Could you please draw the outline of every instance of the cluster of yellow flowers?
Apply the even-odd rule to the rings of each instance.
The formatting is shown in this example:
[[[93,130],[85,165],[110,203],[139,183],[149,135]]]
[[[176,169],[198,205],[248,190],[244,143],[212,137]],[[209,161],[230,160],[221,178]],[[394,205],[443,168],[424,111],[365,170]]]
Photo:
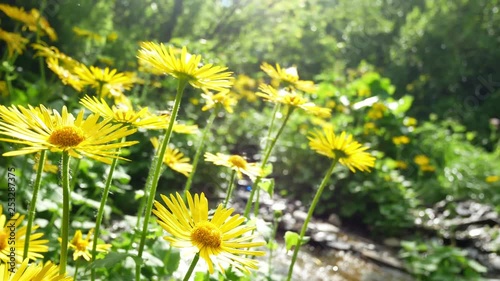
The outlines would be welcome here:
[[[142,42],[137,55],[141,68],[155,75],[170,75],[178,80],[178,92],[172,112],[153,114],[147,107],[135,109],[124,93],[140,81],[133,72],[119,72],[115,69],[87,66],[65,54],[55,47],[40,43],[32,44],[37,56],[45,58],[48,67],[59,77],[62,82],[80,92],[87,88],[95,89],[96,97],[82,97],[80,104],[91,112],[87,117],[83,108],[74,115],[65,105],[60,112],[43,106],[0,106],[0,140],[22,146],[2,156],[14,156],[50,152],[63,153],[63,163],[70,163],[66,159],[87,157],[114,166],[117,160],[128,160],[120,156],[120,149],[134,145],[138,141],[126,141],[127,137],[142,129],[167,130],[164,139],[150,138],[151,142],[161,159],[157,161],[188,177],[194,173],[195,167],[179,149],[169,146],[170,133],[196,133],[197,126],[175,123],[181,94],[187,84],[204,91],[201,96],[205,101],[202,111],[219,107],[231,114],[238,98],[231,88],[236,81],[226,67],[209,64],[202,64],[200,55],[189,54],[186,47],[180,49],[151,42]],[[179,193],[161,197],[165,205],[156,201],[152,213],[157,216],[159,225],[170,234],[164,237],[173,247],[194,249],[206,263],[210,272],[214,272],[214,263],[223,273],[225,263],[244,272],[258,268],[257,261],[250,257],[264,255],[263,251],[251,249],[264,246],[265,242],[259,240],[258,234],[252,234],[256,227],[245,224],[246,218],[239,215],[232,215],[234,209],[219,205],[214,212],[209,212],[208,201],[203,193],[191,195],[186,189],[185,196],[188,205]],[[278,64],[274,66],[264,62],[260,68],[271,78],[270,84],[260,83],[257,93],[252,92],[253,99],[257,97],[285,108],[287,115],[283,127],[293,110],[298,109],[321,118],[329,118],[334,104],[324,108],[315,104],[305,95],[317,91],[314,81],[300,80],[296,66],[283,68]],[[15,261],[19,271],[14,275],[9,273],[5,264],[0,266],[0,274],[7,280],[73,280],[65,276],[66,260],[66,251],[61,250],[61,263],[59,267],[50,263],[33,265],[28,262],[42,257],[48,251],[47,240],[39,239],[44,235],[30,232],[38,227],[27,230],[25,226],[17,229]],[[344,132],[336,134],[328,122],[323,120],[324,126],[320,129],[310,131],[308,136],[310,149],[343,165],[353,172],[367,172],[375,166],[375,158],[367,152],[367,147],[354,140],[353,136]],[[62,249],[73,249],[73,259],[93,260],[95,252],[109,252],[111,244],[97,243],[100,224],[98,217],[95,230],[90,229],[85,239],[81,230],[76,230],[73,239],[68,242],[67,222],[69,210],[69,196],[63,194],[63,199],[68,205],[63,205]],[[206,152],[205,161],[232,169],[239,178],[246,176],[255,181],[267,175],[263,168],[266,163],[250,163],[242,156]],[[0,3],[0,10],[9,16],[24,23],[28,29],[43,33],[56,40],[55,33],[35,9],[29,12]],[[22,53],[28,41],[0,29],[0,38],[8,42],[9,54]],[[9,259],[7,220],[4,214],[0,218],[0,257],[4,263]],[[234,90],[247,98],[258,83],[251,78],[240,74]],[[101,40],[100,35],[75,27],[74,32],[80,36]],[[385,109],[384,104],[374,104],[372,120],[381,118]],[[14,217],[16,228],[20,225],[24,217],[18,214]],[[144,230],[138,253],[140,258],[146,233]],[[63,190],[68,177],[63,173]],[[154,200],[155,186],[148,200]],[[107,104],[106,99],[114,99],[114,105]],[[31,234],[28,240],[24,237],[27,231]],[[149,219],[144,219],[145,230]]]

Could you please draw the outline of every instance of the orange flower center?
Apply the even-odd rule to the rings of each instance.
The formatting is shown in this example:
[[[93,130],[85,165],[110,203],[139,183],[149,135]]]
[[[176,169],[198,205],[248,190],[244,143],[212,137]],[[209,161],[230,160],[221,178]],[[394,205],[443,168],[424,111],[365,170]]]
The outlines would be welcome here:
[[[192,230],[191,234],[191,238],[194,244],[212,248],[217,248],[221,246],[222,240],[222,234],[218,227],[210,222],[206,221],[207,222],[201,222]]]
[[[247,164],[246,160],[242,157],[238,155],[231,155],[228,160],[229,163],[234,166],[242,169],[246,169]]]
[[[0,251],[2,251],[7,248],[8,243],[7,239],[8,237],[7,233],[6,233],[3,231],[1,231],[0,234]]]
[[[54,145],[62,148],[75,147],[79,144],[86,139],[83,132],[80,128],[73,126],[65,126],[55,130],[49,137],[48,142]]]

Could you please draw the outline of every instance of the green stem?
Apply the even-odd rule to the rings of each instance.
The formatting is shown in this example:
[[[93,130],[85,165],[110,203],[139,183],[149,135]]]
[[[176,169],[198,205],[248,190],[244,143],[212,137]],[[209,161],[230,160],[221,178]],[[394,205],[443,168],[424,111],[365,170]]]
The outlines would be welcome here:
[[[42,43],[40,37],[41,31],[41,27],[40,22],[42,15],[44,8],[45,10],[46,1],[44,0],[42,0],[41,3],[39,10],[39,14],[40,16],[37,20],[36,40],[37,43]],[[46,77],[45,72],[45,67],[44,60],[42,56],[38,56],[39,65],[40,69],[41,80],[44,84],[46,83],[45,78]]]
[[[183,279],[183,281],[188,281],[197,263],[199,259],[199,253],[196,253],[196,254],[190,266]]]
[[[187,84],[187,80],[180,79],[178,83],[177,91],[174,105],[170,119],[169,125],[167,129],[163,140],[158,150],[157,155],[155,155],[156,161],[154,160],[155,165],[151,168],[150,173],[153,172],[152,181],[147,183],[150,187],[146,186],[145,190],[149,190],[149,194],[145,194],[148,198],[145,211],[142,232],[138,250],[139,261],[142,257],[149,225],[149,221],[159,179],[164,157],[173,129],[174,124],[177,116],[184,90]],[[136,263],[136,281],[140,281],[140,273],[141,263]]]
[[[223,205],[225,209],[231,197],[234,187],[234,182],[236,178],[236,171],[234,170],[233,169],[229,184],[225,200]]]
[[[259,212],[260,200],[260,188],[256,188],[256,197],[254,207],[254,216],[257,217]]]
[[[276,238],[279,220],[279,219],[276,212],[275,211],[273,222],[273,226],[272,233],[270,239],[270,243],[267,244],[271,246],[270,248],[269,246],[269,250],[268,269],[269,267],[268,274],[268,280],[272,280],[271,278],[273,267],[272,263],[273,255],[273,248],[275,244],[276,246]]]
[[[276,103],[274,107],[270,123],[266,138],[265,142],[265,146],[264,151],[267,151],[271,142],[271,134],[274,128],[274,124],[276,119],[276,116],[279,111],[280,107],[280,103]]]
[[[338,162],[338,159],[334,159],[331,165],[327,171],[317,191],[309,209],[308,213],[301,230],[298,241],[297,245],[295,247],[288,273],[287,281],[290,281],[292,276],[293,270],[294,265],[297,259],[297,258],[303,238],[305,235],[309,221],[310,221],[314,212],[316,206],[327,183],[330,178],[334,168]]]
[[[272,140],[271,135],[273,128],[274,130],[274,125],[276,118],[276,116],[279,111],[280,107],[280,103],[276,103],[274,107],[271,120],[266,138],[264,152],[268,151],[270,144],[271,146]],[[257,217],[259,212],[260,193],[260,189],[255,185],[253,185],[257,187],[255,189],[256,197],[254,207],[254,216]],[[264,163],[261,167],[263,169],[265,165]],[[260,178],[258,182],[257,185],[260,181]],[[253,195],[252,197],[252,202],[253,200]]]
[[[113,178],[113,174],[118,162],[118,158],[114,158],[111,164],[108,176],[106,181],[97,215],[94,235],[93,242],[91,260],[93,263],[97,254],[97,250],[98,238],[100,234],[100,229],[104,214],[104,210],[106,205],[106,203]],[[95,269],[93,266],[91,269],[91,280],[94,281],[95,279]],[[121,143],[125,142],[126,137],[121,138]],[[120,148],[117,148],[116,154],[119,155],[120,151]]]
[[[32,227],[36,211],[36,205],[38,194],[40,187],[42,174],[45,161],[46,157],[46,150],[41,150],[40,154],[35,182],[34,182],[32,198],[29,206],[28,221],[26,230],[24,248],[23,256],[23,260],[27,258],[29,249],[30,240],[30,236],[32,231]]]
[[[60,275],[64,275],[66,272],[66,268],[68,252],[69,223],[70,204],[70,200],[69,169],[70,157],[68,152],[63,152],[62,157],[62,178],[63,200],[63,208],[61,228],[61,247],[60,266],[59,271]]]
[[[294,108],[289,106],[287,114],[280,128],[274,138],[270,139],[269,145],[268,146],[266,145],[268,149],[265,152],[261,167],[265,167],[273,149],[277,141],[284,129],[290,117],[294,110]],[[244,217],[249,218],[250,211],[252,204],[253,198],[255,194],[256,189],[258,189],[258,184],[260,183],[261,177],[257,177],[255,181],[252,186],[252,188],[247,204],[245,208]]]
[[[213,110],[202,133],[202,137],[198,146],[192,165],[192,172],[190,173],[184,188],[184,194],[185,194],[190,190],[192,183],[193,178],[201,155],[204,147],[204,141],[205,143],[207,137],[215,118],[216,118],[218,112],[219,106],[216,106]]]
[[[77,280],[77,275],[79,267],[79,263],[80,264],[78,260],[75,265],[75,268],[73,280]]]

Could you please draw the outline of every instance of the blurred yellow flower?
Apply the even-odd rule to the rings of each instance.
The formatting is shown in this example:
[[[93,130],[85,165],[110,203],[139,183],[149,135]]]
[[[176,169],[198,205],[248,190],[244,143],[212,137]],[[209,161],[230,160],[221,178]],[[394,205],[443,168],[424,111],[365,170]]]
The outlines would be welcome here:
[[[435,171],[435,167],[431,165],[421,165],[420,168],[421,171],[426,172],[433,172]]]
[[[371,94],[371,89],[369,87],[363,86],[365,87],[361,87],[357,89],[357,95],[361,97],[370,96]]]
[[[167,147],[167,149],[164,157],[163,162],[164,163],[173,170],[178,172],[188,177],[193,170],[193,166],[189,163],[190,159],[184,156],[184,154],[175,148]],[[159,142],[158,138],[155,137],[150,139],[150,140],[156,150],[157,148],[158,150]]]
[[[29,264],[29,259],[25,259],[15,271],[16,272],[11,272],[9,265],[6,263],[0,263],[0,276],[3,281],[73,281],[73,277],[67,276],[66,274],[62,275],[59,274],[59,266],[56,265],[49,261],[44,264],[40,263],[36,264],[33,263]]]
[[[77,36],[90,39],[95,41],[98,42],[103,40],[104,38],[100,35],[89,30],[78,27],[76,27],[76,26],[72,28],[72,30]]]
[[[378,129],[375,123],[371,122],[368,122],[363,125],[364,131],[363,129],[363,133],[366,135],[368,135],[372,133],[377,133],[378,131]]]
[[[373,104],[369,111],[368,111],[367,115],[369,118],[374,120],[381,119],[384,115],[387,110],[387,107],[382,103],[378,102],[374,104]]]
[[[16,213],[7,220],[7,216],[3,214],[3,207],[0,203],[0,259],[1,263],[5,263],[10,262],[10,255],[13,251],[15,255],[15,262],[20,264],[23,260],[23,257],[27,226],[20,226],[26,216]],[[28,254],[27,258],[31,260],[42,259],[44,257],[41,253],[48,252],[48,240],[44,239],[40,239],[43,235],[43,233],[36,233],[34,232],[39,226],[35,224],[32,228],[32,232],[30,235],[30,239]],[[14,237],[12,235],[13,231],[15,231]],[[14,247],[14,251],[10,250]]]
[[[169,118],[167,117],[150,113],[147,107],[143,108],[139,111],[136,111],[124,104],[114,105],[111,108],[103,98],[99,99],[96,97],[90,98],[88,95],[79,101],[83,106],[92,112],[98,114],[103,117],[112,119],[113,122],[122,123],[135,128],[154,129],[164,129],[168,127]]]
[[[241,74],[236,77],[233,88],[232,88],[236,95],[239,99],[244,98],[249,102],[254,102],[257,100],[257,96],[255,94],[255,90],[257,86],[257,81],[248,76],[243,74]]]
[[[119,36],[118,35],[116,32],[112,32],[108,34],[107,37],[106,37],[109,42],[113,42],[117,40]]]
[[[0,4],[0,11],[4,12],[7,16],[17,21],[21,22],[32,32],[37,32],[39,24],[40,28],[40,32],[42,35],[46,35],[53,41],[57,41],[57,36],[54,30],[50,25],[48,21],[41,15],[37,9],[32,9],[29,13],[24,10],[24,8],[20,8],[12,6],[5,4]]]
[[[22,54],[29,40],[16,33],[14,33],[8,32],[0,28],[0,40],[4,40],[7,44],[7,48],[9,56],[9,58],[13,56],[15,53],[20,54]]]
[[[5,81],[0,80],[0,96],[5,97],[7,97],[9,94],[7,84]]]
[[[396,166],[399,170],[400,169],[404,170],[408,168],[408,166],[406,162],[402,161],[396,161]]]
[[[429,158],[427,156],[423,155],[417,155],[414,157],[414,161],[417,165],[422,166],[428,165],[430,162]]]
[[[262,251],[250,250],[252,248],[264,246],[266,242],[253,242],[257,235],[250,233],[257,227],[253,226],[241,225],[247,220],[239,215],[230,216],[234,210],[224,208],[221,204],[209,218],[208,200],[202,192],[201,195],[195,194],[193,199],[190,193],[186,191],[187,206],[180,194],[170,195],[170,198],[162,194],[161,197],[167,207],[156,200],[154,204],[155,208],[152,212],[158,217],[158,224],[171,235],[162,237],[174,247],[195,249],[207,264],[210,273],[214,272],[214,260],[222,272],[224,272],[223,264],[227,264],[248,274],[250,269],[258,269],[258,261],[248,256],[262,256],[266,253]]]
[[[500,181],[500,176],[487,176],[485,180],[488,183],[493,183],[499,181]]]
[[[205,91],[205,93],[201,95],[204,100],[205,100],[205,104],[202,108],[202,112],[213,108],[218,104],[222,105],[228,113],[233,113],[233,107],[236,105],[237,101],[228,89],[215,94],[213,94],[213,93],[209,91]]]
[[[188,53],[186,47],[182,48],[180,58],[175,54],[175,50],[171,47],[167,48],[165,45],[152,42],[142,42],[138,55],[139,63],[147,69],[153,69],[153,74],[165,74],[170,75],[178,79],[185,80],[191,84],[194,88],[204,88],[216,91],[222,91],[232,86],[233,82],[232,72],[226,71],[228,67],[215,66],[211,64],[207,64],[200,67],[201,55],[192,55]]]
[[[411,141],[410,140],[407,136],[402,135],[404,136],[400,136],[392,137],[392,142],[396,145],[400,145],[407,144]]]
[[[116,149],[132,145],[138,141],[115,142],[135,132],[135,129],[129,129],[120,125],[111,125],[109,119],[99,122],[100,116],[93,114],[84,119],[84,110],[80,111],[76,118],[64,106],[61,114],[55,110],[51,111],[42,105],[36,108],[19,106],[11,106],[10,109],[0,104],[0,134],[11,138],[1,138],[0,141],[9,142],[28,145],[20,149],[4,153],[3,156],[17,156],[47,150],[58,152],[67,151],[71,157],[79,158],[83,155],[102,162],[110,164],[112,158],[125,159],[116,155]]]
[[[58,165],[51,164],[53,163],[45,157],[45,162],[43,166],[43,171],[49,173],[58,174],[59,169]],[[40,163],[39,161],[40,153],[36,153],[35,156],[34,170],[36,171],[38,168]]]
[[[276,64],[276,68],[269,64],[265,62],[261,64],[261,69],[272,78],[277,80],[283,83],[285,88],[288,87],[292,88],[291,90],[295,89],[300,90],[304,92],[311,93],[315,92],[317,90],[315,85],[313,81],[307,81],[299,80],[298,72],[296,67],[294,66],[284,69],[281,68],[279,64]]]
[[[197,98],[192,97],[192,98],[189,99],[189,102],[194,105],[198,105],[200,102],[201,101]]]
[[[92,244],[93,229],[90,229],[84,240],[81,230],[77,230],[74,235],[73,239],[68,244],[69,248],[74,250],[73,259],[76,260],[82,256],[86,261],[90,261],[92,259],[92,255],[90,251],[92,250]],[[108,244],[98,243],[96,249],[97,252],[108,252],[112,245]],[[61,238],[58,238],[59,242],[61,242]]]
[[[309,101],[298,93],[293,91],[293,92],[288,91],[284,89],[278,90],[269,85],[261,84],[259,88],[260,91],[256,95],[261,97],[270,102],[279,103],[300,108],[309,113],[322,117],[326,118],[331,115],[331,109],[329,108],[320,107]]]
[[[403,121],[403,124],[408,127],[416,126],[417,124],[417,119],[416,119],[412,117],[405,117]]]
[[[53,46],[48,46],[44,44],[46,43],[39,44],[41,43],[33,43],[31,45],[34,50],[36,50],[35,57],[39,56],[47,58],[53,58],[61,61],[65,67],[69,70],[71,70],[75,67],[79,66],[81,63],[67,55],[59,51],[59,49]]]
[[[33,43],[35,44],[31,44],[32,48],[36,51],[35,56],[45,57],[48,68],[52,70],[59,78],[64,85],[69,85],[79,92],[83,90],[83,84],[79,76],[74,73],[74,69],[82,64],[74,59],[59,51],[56,47],[52,46],[47,46],[43,44]]]
[[[369,148],[363,146],[357,141],[353,140],[352,136],[343,132],[338,136],[336,135],[331,127],[325,127],[321,130],[318,130],[311,132],[308,138],[310,147],[319,154],[338,160],[343,165],[349,168],[353,173],[357,170],[364,172],[370,172],[370,168],[373,168],[375,164],[375,158],[365,151]]]
[[[80,79],[82,85],[89,86],[94,89],[99,93],[99,97],[114,97],[122,95],[125,90],[130,90],[134,83],[134,77],[132,73],[128,72],[119,73],[115,68],[111,70],[108,68],[103,69],[92,66],[88,67],[82,64],[78,65],[80,66],[74,68],[73,71]]]
[[[208,152],[205,155],[205,160],[213,163],[216,165],[228,167],[237,172],[238,178],[243,178],[242,174],[249,176],[253,181],[257,177],[262,176],[263,172],[260,167],[259,163],[249,163],[242,157],[238,155],[228,155],[220,153],[216,153],[216,155]]]

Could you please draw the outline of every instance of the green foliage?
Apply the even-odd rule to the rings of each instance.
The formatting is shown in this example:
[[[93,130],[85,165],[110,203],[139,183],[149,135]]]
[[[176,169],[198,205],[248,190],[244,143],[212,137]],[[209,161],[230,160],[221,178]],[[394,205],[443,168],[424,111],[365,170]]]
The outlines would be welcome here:
[[[304,237],[301,242],[300,240],[300,235],[297,233],[291,231],[287,231],[284,235],[285,242],[286,248],[288,251],[292,249],[292,247],[299,245],[299,242],[301,246],[302,245],[308,242],[310,238],[308,236],[304,236]]]
[[[441,281],[453,280],[470,281],[482,280],[481,274],[486,272],[486,268],[478,263],[474,260],[467,257],[466,251],[460,249],[452,246],[441,245],[436,242],[428,243],[421,243],[413,241],[403,241],[401,244],[402,248],[400,255],[404,260],[409,270],[418,280]]]
[[[499,181],[487,182],[487,176],[500,176],[500,154],[497,118],[500,101],[497,66],[500,57],[496,37],[500,31],[500,0],[418,1],[321,0],[235,1],[168,0],[122,1],[42,1],[22,0],[17,3],[29,9],[45,5],[45,15],[58,34],[59,41],[47,43],[87,65],[108,66],[123,71],[136,71],[138,42],[148,40],[164,42],[178,47],[188,45],[190,52],[202,54],[206,63],[225,64],[237,74],[246,74],[254,84],[249,90],[253,96],[264,75],[259,69],[261,62],[278,63],[285,67],[297,65],[301,79],[319,80],[318,91],[308,97],[315,103],[332,109],[332,118],[322,119],[295,112],[292,116],[266,168],[269,179],[263,180],[259,187],[271,195],[275,193],[307,203],[330,163],[329,159],[317,155],[307,146],[307,134],[320,126],[333,126],[336,132],[348,131],[378,157],[376,167],[371,174],[352,173],[340,166],[336,168],[314,214],[325,217],[334,212],[347,221],[358,219],[371,233],[381,235],[401,235],[413,230],[414,213],[450,196],[456,199],[472,199],[495,206],[500,211]],[[161,134],[142,131],[131,138],[140,144],[123,151],[133,164],[120,165],[114,176],[104,222],[106,235],[111,235],[115,249],[130,248],[134,238],[136,213],[144,194],[143,188],[153,151],[149,138]],[[78,111],[80,94],[61,83],[53,73],[33,58],[34,51],[29,45],[24,53],[13,60],[4,58],[0,67],[0,80],[12,83],[12,91],[7,95],[0,93],[1,104],[39,105],[60,109],[64,104],[73,111]],[[260,161],[272,108],[265,102],[241,99],[233,114],[219,112],[211,131],[204,151],[241,154],[251,162]],[[425,280],[447,280],[446,274],[461,274],[473,281],[485,270],[454,247],[405,241],[403,255],[415,275]],[[73,164],[75,182],[72,187],[74,226],[90,228],[108,171],[107,166],[84,159]],[[169,109],[175,92],[175,82],[138,72],[137,76],[143,83],[137,85],[128,93],[134,105],[147,106],[154,111]],[[59,221],[60,195],[57,174],[45,173],[36,216],[48,225],[44,230],[51,241],[59,237],[54,223]],[[34,175],[35,157],[0,157],[0,175],[6,174],[6,167],[16,167],[19,181],[18,211],[26,214],[31,191],[29,187]],[[155,276],[170,276],[179,266],[181,255],[163,243],[150,243],[152,262],[141,272],[146,279]],[[229,173],[201,161],[192,187],[213,196],[226,189]],[[112,268],[108,280],[132,280],[134,268],[132,254],[114,251],[91,266],[102,269]],[[188,89],[180,113],[183,123],[204,127],[209,114],[200,110],[204,103],[197,90]],[[170,170],[160,178],[159,193],[169,193],[181,189],[186,179]],[[199,140],[199,135],[174,135],[171,142],[192,159]],[[205,273],[196,274],[196,280],[246,280],[229,270],[225,275],[207,277]],[[87,29],[99,36],[98,40],[77,36],[74,27]],[[287,250],[298,244],[298,233],[286,233],[285,239]],[[423,169],[414,159],[421,154],[428,158],[433,171]],[[126,222],[128,232],[122,233],[112,227],[117,220]],[[410,143],[395,144],[394,137],[407,136]],[[15,27],[14,23],[2,17],[2,28]],[[161,230],[154,228],[149,233],[150,238],[161,237]],[[1,152],[19,147],[1,142]],[[0,180],[0,189],[3,193],[7,185],[3,176]],[[57,166],[60,159],[50,155],[49,162]],[[35,42],[34,35],[22,30],[24,36]],[[283,115],[278,115],[276,123],[283,122]],[[386,108],[377,115],[376,106]],[[46,256],[57,256],[53,249]],[[47,79],[42,79],[42,69]]]

